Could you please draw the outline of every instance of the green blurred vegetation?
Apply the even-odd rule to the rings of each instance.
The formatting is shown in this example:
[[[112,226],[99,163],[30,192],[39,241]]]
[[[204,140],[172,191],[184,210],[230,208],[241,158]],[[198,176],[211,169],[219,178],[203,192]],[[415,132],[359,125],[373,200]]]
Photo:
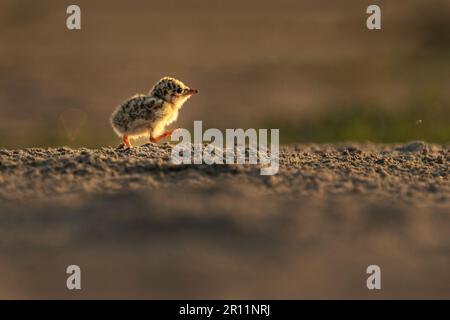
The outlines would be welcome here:
[[[362,142],[367,141],[389,143],[404,142],[414,140],[422,140],[435,143],[446,144],[450,142],[450,109],[444,101],[434,100],[423,103],[416,101],[403,108],[395,108],[394,112],[373,104],[361,103],[362,104],[349,103],[329,108],[319,116],[304,119],[274,122],[270,123],[268,127],[279,127],[281,143],[308,142],[341,142],[345,141]]]
[[[299,119],[279,119],[270,121],[258,127],[263,128],[280,128],[280,143],[284,144],[300,142],[326,143],[339,142],[367,142],[394,143],[415,140],[422,140],[433,143],[448,144],[450,140],[450,108],[442,98],[427,98],[417,99],[405,106],[390,109],[385,106],[365,102],[355,103],[342,103],[328,107],[314,115]],[[70,137],[63,129],[55,130],[50,130],[53,126],[49,124],[34,130],[24,143],[10,142],[7,132],[0,130],[0,147],[13,148],[40,146],[55,147],[60,146],[83,147],[95,148],[105,146],[117,146],[121,140],[111,131],[99,131],[92,127],[85,127],[74,137]],[[144,143],[147,141],[142,139],[138,143]]]

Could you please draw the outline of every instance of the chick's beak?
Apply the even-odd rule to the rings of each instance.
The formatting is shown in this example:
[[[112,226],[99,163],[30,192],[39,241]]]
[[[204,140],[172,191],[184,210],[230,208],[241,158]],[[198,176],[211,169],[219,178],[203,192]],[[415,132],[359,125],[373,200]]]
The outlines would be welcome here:
[[[186,91],[186,95],[193,95],[198,93],[198,90],[194,89],[189,89]]]

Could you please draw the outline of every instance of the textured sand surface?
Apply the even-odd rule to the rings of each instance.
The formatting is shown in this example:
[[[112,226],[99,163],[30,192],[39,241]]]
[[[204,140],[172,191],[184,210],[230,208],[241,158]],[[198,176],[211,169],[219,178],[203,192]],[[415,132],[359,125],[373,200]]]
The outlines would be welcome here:
[[[62,148],[48,149],[0,150],[0,298],[68,297],[103,298],[109,297],[136,298],[371,298],[450,297],[450,185],[448,179],[448,147],[417,142],[402,145],[294,145],[282,147],[280,151],[280,172],[274,176],[260,176],[258,166],[248,165],[186,165],[178,166],[170,163],[170,145],[146,145],[129,150],[109,148],[95,150]],[[71,264],[81,265],[83,290],[75,293],[65,289],[65,267]],[[366,266],[376,264],[382,268],[382,291],[369,292],[366,287]]]

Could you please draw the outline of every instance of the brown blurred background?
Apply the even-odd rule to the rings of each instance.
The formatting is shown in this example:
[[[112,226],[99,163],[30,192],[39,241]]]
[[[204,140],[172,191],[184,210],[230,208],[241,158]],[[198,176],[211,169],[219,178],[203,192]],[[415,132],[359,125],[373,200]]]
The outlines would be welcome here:
[[[190,128],[194,120],[204,120],[204,127],[232,128],[239,127],[268,127],[281,129],[281,142],[286,143],[297,141],[361,141],[398,142],[415,139],[444,143],[449,142],[450,28],[450,2],[444,0],[422,1],[375,1],[382,8],[382,31],[369,31],[366,27],[366,9],[373,1],[342,0],[338,1],[243,1],[231,0],[224,2],[198,1],[76,1],[82,12],[82,31],[69,31],[66,27],[66,9],[73,1],[49,1],[1,0],[0,8],[0,147],[56,146],[61,145],[93,147],[120,143],[109,126],[109,116],[114,107],[130,95],[148,91],[161,76],[174,76],[199,89],[201,94],[187,103],[177,125]]]
[[[311,148],[306,145],[291,148],[296,154],[288,154],[278,176],[264,177],[233,168],[211,171],[196,165],[180,169],[161,165],[151,147],[126,151],[47,150],[0,151],[0,298],[341,298],[450,298],[449,211],[446,148],[428,146],[412,154],[376,153],[354,149]],[[187,103],[176,125],[190,128],[194,120],[204,120],[204,127],[233,128],[280,128],[281,143],[354,141],[399,142],[418,139],[448,144],[450,135],[450,0],[402,0],[388,1],[334,0],[122,1],[88,1],[0,0],[0,149],[39,146],[116,146],[120,141],[109,125],[110,112],[127,97],[139,92],[146,93],[161,76],[174,76],[201,92]],[[83,271],[83,292],[69,292],[65,286],[67,264],[79,264]],[[376,293],[366,290],[366,266],[378,263],[383,269],[383,290]],[[382,9],[382,31],[369,31],[366,27],[366,7],[377,3]],[[66,27],[66,7],[75,3],[82,9],[82,31],[69,31]]]

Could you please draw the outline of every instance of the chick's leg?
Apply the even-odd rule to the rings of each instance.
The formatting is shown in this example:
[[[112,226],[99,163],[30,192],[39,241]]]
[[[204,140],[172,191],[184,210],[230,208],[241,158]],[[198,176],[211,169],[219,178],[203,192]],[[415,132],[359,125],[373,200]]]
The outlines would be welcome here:
[[[150,141],[154,143],[156,143],[162,139],[166,138],[167,137],[171,136],[172,133],[179,128],[175,128],[170,130],[169,130],[160,135],[156,137],[154,137],[150,136]]]
[[[128,148],[132,148],[132,146],[130,142],[129,143],[129,139],[128,135],[124,134],[126,135],[123,135],[123,142]]]

